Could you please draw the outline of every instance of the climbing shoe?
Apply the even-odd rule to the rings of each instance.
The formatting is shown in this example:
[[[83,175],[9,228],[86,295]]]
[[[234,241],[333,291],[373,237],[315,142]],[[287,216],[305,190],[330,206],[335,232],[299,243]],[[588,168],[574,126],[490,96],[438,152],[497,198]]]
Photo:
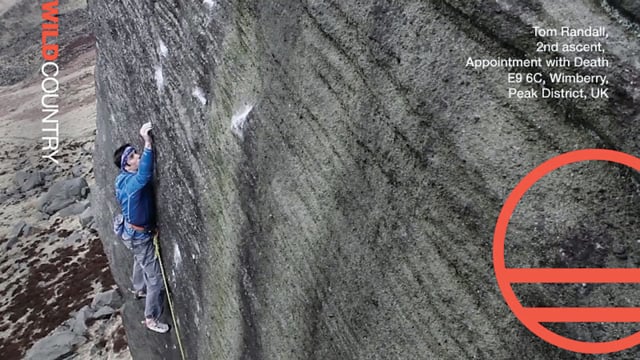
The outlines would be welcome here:
[[[147,327],[147,329],[163,334],[169,331],[169,325],[166,324],[157,320],[151,319],[145,319],[144,323]]]
[[[147,328],[153,331],[160,333],[165,333],[169,331],[169,325],[161,322],[150,318],[146,318],[148,319],[145,319],[145,324]]]

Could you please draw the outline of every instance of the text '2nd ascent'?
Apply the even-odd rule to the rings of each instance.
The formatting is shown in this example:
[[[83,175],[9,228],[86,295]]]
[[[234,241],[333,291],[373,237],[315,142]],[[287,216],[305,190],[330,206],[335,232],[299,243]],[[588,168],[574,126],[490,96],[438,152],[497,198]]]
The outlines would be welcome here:
[[[609,79],[602,69],[610,67],[610,61],[607,57],[604,43],[609,36],[604,26],[593,26],[578,28],[565,26],[553,28],[534,26],[531,30],[536,40],[528,49],[533,55],[529,57],[504,57],[482,58],[467,57],[465,66],[480,71],[490,71],[502,68],[508,71],[499,73],[503,80],[504,95],[510,99],[573,99],[580,100],[609,99],[608,89]]]

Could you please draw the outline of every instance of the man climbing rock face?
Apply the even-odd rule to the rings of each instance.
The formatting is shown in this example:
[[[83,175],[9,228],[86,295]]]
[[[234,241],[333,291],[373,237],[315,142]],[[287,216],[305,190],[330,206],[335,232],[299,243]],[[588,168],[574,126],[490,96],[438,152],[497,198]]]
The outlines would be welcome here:
[[[122,239],[125,245],[133,252],[134,260],[132,279],[134,292],[138,298],[145,298],[145,325],[151,330],[161,333],[166,333],[169,329],[168,325],[159,321],[164,307],[164,301],[165,291],[159,262],[155,255],[152,238],[154,227],[154,220],[155,214],[153,192],[151,182],[153,175],[153,161],[152,140],[149,133],[152,128],[151,123],[144,123],[139,132],[145,143],[141,156],[132,145],[126,144],[118,148],[114,154],[114,164],[121,170],[115,181],[115,192],[121,207],[124,220],[124,228],[122,232]]]

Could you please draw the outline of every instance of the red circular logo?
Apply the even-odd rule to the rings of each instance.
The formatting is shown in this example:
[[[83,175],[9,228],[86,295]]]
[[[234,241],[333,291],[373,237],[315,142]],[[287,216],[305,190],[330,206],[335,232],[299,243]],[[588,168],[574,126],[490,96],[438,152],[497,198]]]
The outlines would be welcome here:
[[[590,342],[571,339],[557,334],[544,327],[541,323],[546,322],[640,322],[640,307],[524,307],[517,298],[511,286],[515,283],[640,283],[640,269],[636,268],[506,268],[504,256],[505,240],[509,221],[518,203],[527,191],[539,180],[551,172],[563,166],[573,163],[585,161],[608,161],[624,165],[640,171],[640,159],[631,155],[617,151],[600,149],[586,149],[566,153],[555,157],[538,166],[523,178],[508,196],[500,212],[494,233],[493,254],[494,269],[499,287],[507,304],[519,320],[532,332],[545,341],[561,348],[576,352],[596,354],[620,351],[640,344],[640,331],[625,338],[602,342]]]

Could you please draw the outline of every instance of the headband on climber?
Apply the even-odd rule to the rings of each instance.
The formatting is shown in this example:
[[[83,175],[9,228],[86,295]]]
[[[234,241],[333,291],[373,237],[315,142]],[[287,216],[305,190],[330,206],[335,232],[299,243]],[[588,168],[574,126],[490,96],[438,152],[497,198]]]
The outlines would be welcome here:
[[[128,161],[129,156],[134,152],[135,152],[135,148],[133,146],[129,146],[125,148],[121,157],[121,164],[120,168],[124,171]]]

